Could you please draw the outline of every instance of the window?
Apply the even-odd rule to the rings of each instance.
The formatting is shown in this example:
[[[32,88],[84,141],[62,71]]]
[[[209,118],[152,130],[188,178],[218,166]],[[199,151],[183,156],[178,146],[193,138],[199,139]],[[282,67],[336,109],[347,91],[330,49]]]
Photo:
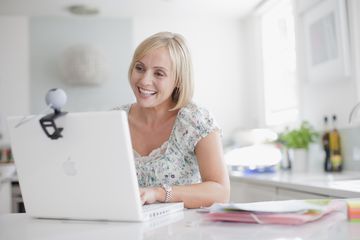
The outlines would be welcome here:
[[[294,122],[298,119],[299,112],[298,105],[298,100],[296,76],[296,59],[295,42],[294,19],[292,0],[276,1],[276,5],[272,5],[265,11],[261,15],[262,48],[264,91],[265,121],[267,126],[283,125]]]

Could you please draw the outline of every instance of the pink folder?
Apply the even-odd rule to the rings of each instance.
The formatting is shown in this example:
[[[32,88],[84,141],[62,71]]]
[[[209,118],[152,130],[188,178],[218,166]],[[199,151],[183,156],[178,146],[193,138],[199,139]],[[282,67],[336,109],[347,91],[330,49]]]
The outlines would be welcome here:
[[[290,201],[279,201],[263,202],[248,204],[243,204],[246,207],[242,208],[242,204],[237,204],[234,205],[230,204],[227,206],[222,204],[221,207],[213,205],[206,217],[212,221],[219,221],[240,222],[247,223],[270,224],[280,224],[295,225],[302,224],[316,220],[332,212],[339,211],[346,211],[346,202],[339,200],[290,200],[292,205],[296,206],[297,202],[300,208],[296,209],[292,208],[287,209],[283,207],[280,209],[276,207],[287,205]],[[274,211],[270,210],[274,208]]]

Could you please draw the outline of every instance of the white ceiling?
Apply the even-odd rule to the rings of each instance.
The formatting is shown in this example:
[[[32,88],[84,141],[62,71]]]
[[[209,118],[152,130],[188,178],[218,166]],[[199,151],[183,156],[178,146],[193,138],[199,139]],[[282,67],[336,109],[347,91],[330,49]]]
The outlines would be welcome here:
[[[226,17],[233,18],[240,18],[245,16],[255,8],[262,0],[0,0],[0,15],[14,15],[37,16],[69,16],[70,14],[66,9],[68,6],[76,4],[85,4],[99,8],[100,12],[99,16],[116,17],[152,16],[157,16],[159,15],[168,17],[175,16],[187,16],[192,17],[197,16],[201,17],[208,16]]]

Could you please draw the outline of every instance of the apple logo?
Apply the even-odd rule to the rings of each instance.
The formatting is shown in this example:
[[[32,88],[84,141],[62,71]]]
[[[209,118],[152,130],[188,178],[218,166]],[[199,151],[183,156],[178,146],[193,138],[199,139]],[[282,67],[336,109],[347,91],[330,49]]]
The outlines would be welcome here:
[[[68,158],[65,162],[64,161],[62,165],[64,173],[68,176],[74,176],[78,173],[77,172],[75,165],[75,162],[73,161],[71,161],[71,157],[68,157]]]

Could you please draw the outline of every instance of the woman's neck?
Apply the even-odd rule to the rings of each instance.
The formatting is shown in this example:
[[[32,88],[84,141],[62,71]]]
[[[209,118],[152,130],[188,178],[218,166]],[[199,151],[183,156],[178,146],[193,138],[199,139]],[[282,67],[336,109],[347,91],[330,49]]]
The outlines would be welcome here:
[[[148,126],[156,126],[160,125],[176,116],[178,112],[178,110],[168,111],[176,105],[172,102],[170,103],[166,103],[159,105],[155,107],[148,107],[150,108],[141,107],[139,104],[135,103],[132,110],[130,115],[134,114],[133,115],[133,116],[137,121],[141,121],[144,124]]]

